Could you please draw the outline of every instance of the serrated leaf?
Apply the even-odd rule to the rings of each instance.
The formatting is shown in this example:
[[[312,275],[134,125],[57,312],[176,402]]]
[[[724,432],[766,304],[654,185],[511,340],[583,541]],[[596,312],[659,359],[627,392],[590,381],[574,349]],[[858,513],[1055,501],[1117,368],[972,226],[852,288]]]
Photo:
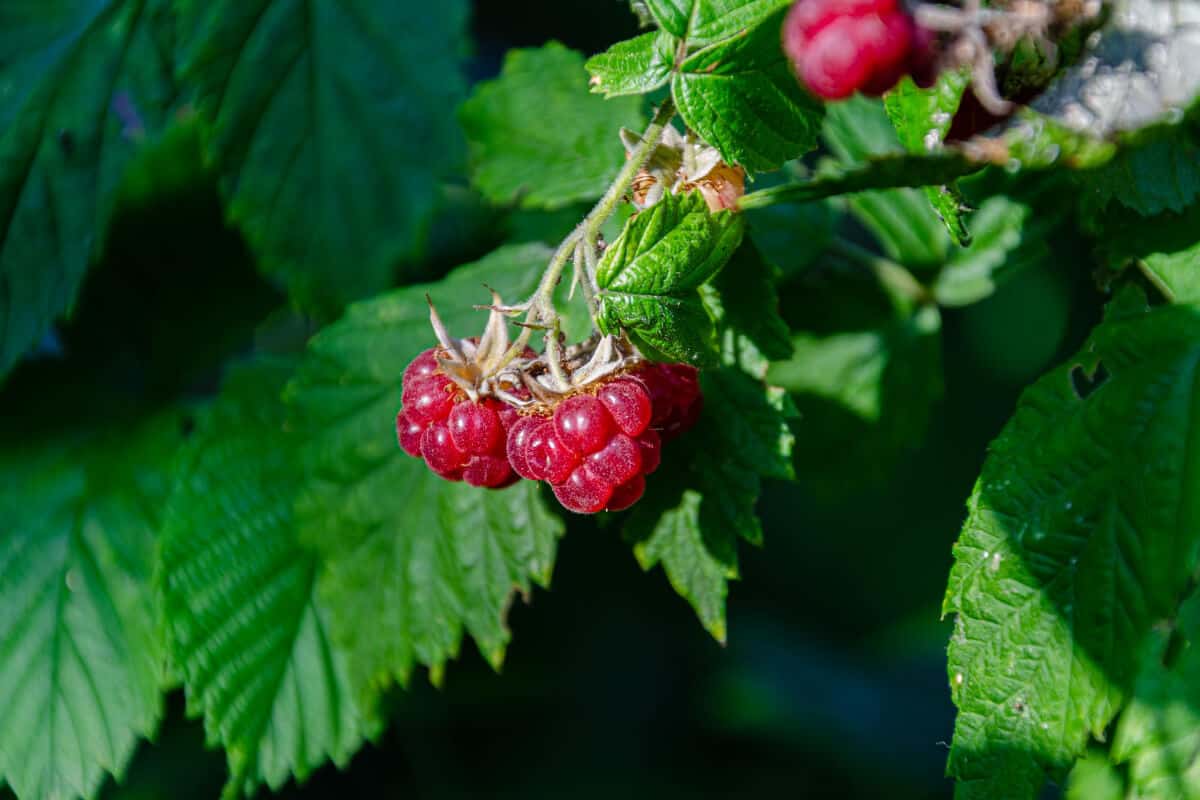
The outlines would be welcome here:
[[[794,428],[804,445],[797,453],[796,464],[799,476],[825,497],[840,497],[850,490],[880,483],[892,476],[903,458],[923,440],[943,391],[940,314],[935,306],[921,306],[912,313],[887,311],[888,316],[875,320],[877,326],[831,331],[793,331],[791,358],[773,363],[767,374],[769,382],[788,390],[800,414]]]
[[[695,52],[682,62],[672,80],[672,92],[679,111],[688,126],[719,151],[725,161],[741,165],[751,171],[769,171],[815,148],[824,107],[800,87],[790,62],[781,50],[780,33],[784,11],[762,21],[745,34]]]
[[[296,516],[304,539],[321,553],[327,571],[319,582],[335,636],[348,650],[352,682],[368,695],[395,680],[406,681],[417,663],[428,665],[436,678],[447,660],[457,654],[464,631],[470,634],[487,660],[498,668],[510,635],[504,617],[514,591],[529,592],[532,583],[548,584],[562,521],[548,511],[535,486],[528,481],[498,492],[443,481],[397,447],[394,428],[404,368],[417,354],[435,343],[428,319],[427,292],[453,335],[478,335],[486,315],[471,308],[473,295],[487,303],[485,283],[516,303],[531,293],[551,254],[543,245],[506,246],[438,283],[410,287],[352,306],[343,319],[317,335],[286,395],[291,423],[305,439],[302,454],[313,471],[301,487]]]
[[[1200,195],[1200,122],[1192,122],[1162,128],[1138,137],[1138,141],[1121,149],[1111,160],[1099,168],[1082,173],[1076,177],[1086,192],[1087,205],[1102,208],[1113,200],[1146,216],[1168,212],[1181,212]]]
[[[1179,644],[1168,660],[1170,636],[1157,632],[1142,650],[1141,669],[1135,685],[1135,696],[1121,716],[1112,745],[1111,760],[1128,768],[1130,791],[1124,796],[1132,800],[1173,800],[1200,796],[1200,681],[1200,598],[1193,595],[1180,607],[1174,635],[1179,638]]]
[[[1189,207],[1184,214],[1164,214],[1149,218],[1102,218],[1101,224],[1106,236],[1102,241],[1101,252],[1110,267],[1119,269],[1132,260],[1168,301],[1173,303],[1200,302],[1200,237],[1196,234],[1200,227],[1200,205]]]
[[[1123,800],[1126,796],[1124,782],[1120,773],[1103,752],[1095,751],[1080,759],[1071,770],[1064,795],[1065,800]]]
[[[1061,778],[1092,737],[1100,738],[1129,691],[1136,666],[1136,654],[1154,623],[1171,613],[1193,570],[1200,520],[1195,502],[1200,453],[1193,420],[1200,403],[1194,375],[1200,352],[1200,316],[1193,306],[1164,306],[1148,312],[1110,314],[1075,357],[1024,392],[1013,418],[993,444],[969,506],[969,516],[958,544],[943,610],[957,616],[949,651],[949,680],[959,713],[948,767],[967,795],[1032,797],[1046,777]]]
[[[591,90],[609,97],[650,92],[666,84],[670,76],[679,42],[676,37],[662,30],[643,34],[632,39],[619,42],[604,52],[590,58],[586,63],[586,70],[592,75]]]
[[[4,724],[0,726],[0,777],[22,798],[94,797],[106,774],[122,776],[140,737],[154,736],[162,716],[161,690],[165,682],[165,654],[157,626],[156,604],[150,581],[160,510],[170,490],[170,459],[182,440],[179,415],[164,414],[138,426],[114,425],[109,434],[64,434],[53,440],[33,442],[8,438],[0,452],[0,623],[0,708],[4,708]]]
[[[179,8],[183,79],[198,89],[198,105],[212,120],[210,149],[222,173],[229,214],[245,233],[267,271],[285,281],[297,301],[328,314],[342,303],[390,286],[398,259],[418,251],[433,211],[439,180],[457,163],[461,144],[452,112],[465,92],[459,62],[467,11],[465,0],[449,0],[432,5],[409,0],[386,2],[315,0],[182,0]]]
[[[1003,284],[1025,270],[1043,265],[1052,257],[1047,242],[1050,232],[1060,215],[1045,212],[1036,214],[1032,206],[1001,196],[987,199],[970,218],[974,239],[971,247],[955,250],[930,287],[939,304],[949,307],[962,306],[977,302],[991,295]]]
[[[115,190],[127,163],[148,131],[157,132],[174,97],[170,66],[162,61],[165,7],[159,0],[77,0],[59,3],[7,3],[0,7],[0,378],[38,341],[56,319],[70,312],[89,263],[103,236]]]
[[[884,97],[886,110],[903,146],[908,152],[923,153],[939,148],[946,136],[970,79],[969,70],[943,70],[934,85],[922,90],[907,76]],[[965,202],[955,183],[945,185],[924,187],[923,192],[955,243],[964,246],[970,242],[970,235],[964,221]]]
[[[493,202],[507,204],[518,200],[523,207],[552,209],[600,196],[623,165],[622,150],[618,132],[622,127],[640,128],[645,120],[639,98],[620,98],[609,101],[587,94],[583,56],[553,41],[541,48],[509,50],[500,78],[479,84],[462,107],[459,115],[471,145],[473,183]]]
[[[739,365],[749,373],[763,376],[768,360],[786,359],[793,353],[788,326],[779,313],[779,297],[775,287],[775,268],[767,262],[751,240],[745,239],[726,266],[704,290],[704,299],[716,323],[721,341],[723,363]]]
[[[654,19],[662,29],[679,38],[686,39],[690,47],[700,47],[737,35],[743,31],[759,25],[773,13],[789,5],[791,0],[646,0],[645,5]]]
[[[691,604],[705,628],[721,643],[726,639],[725,604],[728,581],[737,578],[737,540],[741,538],[754,544],[762,543],[762,530],[755,509],[762,478],[790,479],[793,475],[791,461],[792,435],[784,419],[789,407],[781,390],[769,388],[737,369],[725,367],[701,373],[705,410],[696,428],[665,449],[664,463],[648,482],[646,496],[631,510],[623,535],[634,544],[634,552],[644,571],[661,564],[674,589]]]
[[[261,362],[238,369],[227,382],[214,408],[203,420],[180,460],[177,483],[164,519],[158,576],[173,664],[182,675],[191,714],[203,714],[209,742],[225,748],[229,769],[226,796],[252,795],[262,782],[277,792],[293,774],[299,783],[327,759],[344,766],[378,722],[367,722],[350,687],[345,655],[333,646],[329,635],[329,612],[315,595],[319,563],[312,553],[301,548],[293,518],[295,491],[303,476],[293,438],[285,435],[279,394],[294,365],[290,361]]]
[[[919,190],[911,188],[858,193],[848,198],[849,209],[874,233],[888,257],[908,266],[919,268],[940,265],[949,253],[950,241],[944,226]],[[833,154],[846,166],[868,163],[873,159],[903,153],[904,149],[880,101],[859,96],[846,101],[829,105],[822,129],[822,138]]]
[[[699,192],[666,195],[661,201],[629,220],[618,239],[607,248],[597,268],[597,282],[600,289],[598,322],[607,333],[624,329],[638,345],[647,347],[650,357],[694,363],[711,362],[715,353],[714,326],[697,290],[723,267],[740,243],[745,225],[742,216],[726,211],[711,214]]]

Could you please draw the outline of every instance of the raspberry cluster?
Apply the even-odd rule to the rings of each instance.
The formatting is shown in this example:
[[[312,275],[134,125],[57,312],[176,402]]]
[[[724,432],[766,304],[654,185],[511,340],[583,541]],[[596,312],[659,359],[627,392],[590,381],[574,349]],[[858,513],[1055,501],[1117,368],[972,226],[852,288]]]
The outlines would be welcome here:
[[[919,26],[898,0],[797,0],[783,26],[783,48],[793,62],[800,77],[812,93],[826,100],[843,99],[857,91],[877,97],[890,89],[906,74],[911,74],[920,86],[931,85],[934,78],[932,46],[935,38],[931,32]]]
[[[696,368],[681,364],[641,364],[637,369],[608,378],[560,400],[552,408],[540,403],[523,412],[494,398],[468,399],[439,369],[436,350],[425,350],[404,370],[402,406],[396,421],[399,444],[410,455],[422,458],[438,476],[483,487],[504,488],[521,477],[548,483],[562,506],[577,513],[624,510],[636,502],[645,491],[645,477],[658,469],[663,444],[694,425],[703,407]]]

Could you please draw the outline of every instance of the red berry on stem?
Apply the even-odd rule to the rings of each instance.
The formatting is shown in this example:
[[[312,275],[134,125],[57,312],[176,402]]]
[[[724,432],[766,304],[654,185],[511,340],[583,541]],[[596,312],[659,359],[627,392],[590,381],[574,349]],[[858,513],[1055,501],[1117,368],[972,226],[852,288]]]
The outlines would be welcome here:
[[[614,486],[625,483],[641,473],[642,465],[639,445],[635,440],[624,434],[619,433],[614,435],[602,449],[588,456],[585,462],[594,474]]]
[[[573,470],[564,482],[552,484],[552,488],[559,502],[566,508],[577,513],[596,513],[604,509],[612,496],[612,486],[591,471],[588,465],[584,464]]]
[[[619,511],[627,509],[639,500],[644,493],[646,485],[645,478],[639,474],[627,482],[616,487],[613,491],[607,506],[607,511]]]
[[[421,439],[426,426],[408,419],[403,410],[397,414],[396,423],[397,435],[400,446],[409,456],[421,457]]]
[[[448,425],[450,433],[456,447],[464,453],[475,455],[482,455],[491,453],[503,444],[503,427],[499,416],[494,408],[483,403],[460,402],[449,412]]]
[[[506,458],[492,455],[477,455],[471,457],[463,471],[463,478],[468,484],[478,487],[498,488],[507,484],[512,474],[512,470]]]
[[[445,420],[454,404],[453,385],[446,376],[434,375],[414,382],[405,387],[402,396],[402,402],[405,413],[411,419],[417,422],[426,424]]]
[[[643,385],[631,379],[619,378],[603,385],[597,396],[609,413],[619,429],[630,436],[636,436],[643,432],[650,423],[652,412],[651,400]]]
[[[541,475],[533,472],[530,467],[526,455],[530,437],[534,430],[547,423],[544,418],[533,416],[524,416],[517,419],[509,429],[506,444],[506,453],[509,461],[516,473],[522,477],[533,480],[541,480]]]
[[[402,386],[406,386],[415,381],[432,375],[439,367],[436,357],[436,348],[426,350],[417,356],[405,369],[402,379]]]
[[[421,452],[428,466],[436,473],[451,480],[458,480],[461,476],[461,471],[467,461],[467,456],[456,447],[445,423],[440,422],[430,425],[424,432],[421,443]]]
[[[657,469],[661,462],[661,455],[662,443],[658,432],[652,429],[648,429],[636,439],[639,449],[642,474],[647,475],[651,474]]]
[[[529,473],[539,480],[545,480],[553,484],[565,480],[579,462],[579,456],[559,441],[553,422],[548,420],[536,427],[530,434],[525,452],[526,463]]]
[[[558,405],[553,416],[554,427],[560,441],[565,445],[577,453],[586,455],[601,449],[607,441],[613,428],[613,419],[604,406],[597,398],[587,395],[578,395],[569,398]]]

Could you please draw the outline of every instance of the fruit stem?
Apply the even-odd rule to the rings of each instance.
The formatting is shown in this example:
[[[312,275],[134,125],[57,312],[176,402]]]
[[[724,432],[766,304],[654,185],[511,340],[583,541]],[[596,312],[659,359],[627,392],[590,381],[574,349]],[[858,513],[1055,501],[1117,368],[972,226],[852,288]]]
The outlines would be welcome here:
[[[916,279],[907,269],[893,261],[878,255],[854,243],[836,236],[830,244],[830,251],[854,263],[866,268],[879,282],[894,300],[906,306],[933,304],[935,300],[930,290]]]
[[[584,292],[589,301],[589,311],[595,328],[597,311],[594,299],[598,288],[595,284],[594,270],[589,268],[596,260],[600,228],[614,212],[621,199],[625,196],[637,175],[649,160],[660,140],[664,129],[675,112],[673,101],[669,96],[658,109],[638,144],[627,156],[627,161],[604,194],[588,214],[562,242],[553,255],[534,293],[529,300],[524,328],[501,361],[501,368],[519,356],[526,346],[535,328],[545,328],[548,345],[551,337],[556,336],[557,316],[553,300],[554,291],[560,280],[565,266],[579,248],[583,248],[582,256]]]

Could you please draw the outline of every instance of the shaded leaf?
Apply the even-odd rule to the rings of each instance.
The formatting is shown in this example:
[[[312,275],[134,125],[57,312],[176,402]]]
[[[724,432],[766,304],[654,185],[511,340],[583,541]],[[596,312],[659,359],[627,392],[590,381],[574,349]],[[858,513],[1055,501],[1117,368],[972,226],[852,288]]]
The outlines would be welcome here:
[[[170,65],[162,59],[167,34],[164,3],[154,0],[75,0],[61,3],[7,3],[0,7],[0,178],[0,378],[38,341],[54,321],[71,310],[89,262],[96,252],[111,211],[113,195],[125,167],[145,135],[159,131],[174,96]]]
[[[1200,205],[1192,206],[1183,214],[1163,214],[1150,218],[1103,217],[1100,222],[1107,236],[1101,242],[1101,254],[1112,268],[1121,268],[1132,260],[1169,302],[1200,302],[1200,237],[1197,233],[1200,228]]]
[[[702,293],[716,323],[720,337],[724,364],[737,364],[747,371],[760,376],[765,375],[766,361],[788,358],[792,353],[788,325],[779,314],[779,297],[775,287],[775,269],[764,258],[752,241],[745,239],[729,262]]]
[[[459,113],[471,147],[473,183],[493,202],[507,204],[518,200],[523,207],[552,209],[600,196],[623,165],[623,152],[617,132],[623,127],[640,128],[645,120],[639,98],[620,98],[609,101],[587,94],[583,56],[553,41],[539,49],[516,49],[508,52],[500,78],[477,85]]]
[[[157,627],[156,602],[150,584],[160,510],[170,490],[170,459],[182,440],[179,416],[167,413],[137,427],[113,426],[109,434],[71,435],[36,443],[9,438],[0,450],[0,631],[0,702],[5,718],[0,730],[0,777],[21,797],[94,797],[106,774],[122,776],[140,737],[154,736],[162,715],[161,690],[165,682],[165,655]]]
[[[504,619],[514,591],[528,592],[533,582],[547,585],[562,521],[547,510],[535,486],[528,481],[496,492],[444,481],[397,447],[394,421],[401,404],[401,374],[411,359],[434,343],[425,298],[428,292],[453,335],[479,335],[486,316],[469,305],[472,294],[487,302],[485,283],[516,302],[532,292],[550,254],[543,245],[504,246],[478,262],[455,271],[444,281],[397,290],[351,307],[343,319],[315,336],[297,374],[285,393],[292,425],[305,440],[301,452],[311,471],[300,489],[296,516],[303,539],[320,553],[327,569],[318,581],[336,639],[347,648],[352,682],[368,695],[396,679],[404,683],[417,663],[428,665],[436,681],[446,660],[457,655],[464,631],[470,634],[488,661],[498,668],[510,635]]]
[[[1200,317],[1193,306],[1167,306],[1137,314],[1125,302],[1096,330],[1077,356],[1045,376],[1023,394],[1014,416],[992,446],[969,506],[969,516],[957,545],[944,610],[957,616],[948,656],[952,693],[959,712],[948,768],[967,796],[1032,797],[1047,775],[1060,779],[1093,736],[1099,739],[1130,691],[1137,653],[1153,623],[1171,612],[1193,569],[1198,526],[1195,478],[1200,452],[1192,434],[1197,403],[1195,373],[1200,356]]]
[[[328,758],[344,767],[370,728],[357,706],[343,654],[330,643],[328,611],[315,596],[318,559],[299,545],[292,512],[296,488],[303,476],[293,439],[283,433],[284,410],[278,396],[294,364],[288,361],[260,363],[239,369],[227,382],[213,410],[206,416],[180,460],[177,485],[165,514],[158,576],[173,662],[182,675],[191,713],[203,714],[209,742],[224,747],[230,768],[226,796],[252,795],[260,782],[277,791],[292,775],[301,782]]]
[[[347,301],[388,287],[400,259],[418,252],[433,211],[439,181],[459,160],[460,140],[452,112],[465,92],[458,62],[467,12],[465,0],[438,3],[311,0],[184,0],[179,5],[183,79],[198,89],[198,104],[212,121],[210,149],[221,171],[229,213],[244,232],[267,271],[283,280],[300,303],[328,314]]]

